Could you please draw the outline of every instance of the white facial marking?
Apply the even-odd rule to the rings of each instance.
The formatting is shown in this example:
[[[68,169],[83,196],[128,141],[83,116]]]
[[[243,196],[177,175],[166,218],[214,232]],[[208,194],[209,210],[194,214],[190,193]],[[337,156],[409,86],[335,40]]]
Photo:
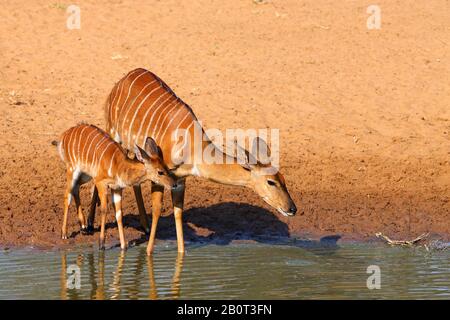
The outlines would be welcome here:
[[[290,216],[290,215],[280,208],[277,208],[277,211],[281,213],[282,215],[287,217]]]

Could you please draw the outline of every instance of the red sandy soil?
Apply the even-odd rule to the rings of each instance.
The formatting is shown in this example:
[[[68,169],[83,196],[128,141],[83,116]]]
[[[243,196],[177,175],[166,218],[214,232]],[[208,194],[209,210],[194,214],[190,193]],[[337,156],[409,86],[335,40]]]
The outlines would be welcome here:
[[[152,70],[168,83],[181,98],[189,103],[206,128],[280,128],[282,172],[300,212],[293,218],[283,218],[251,191],[192,178],[188,180],[185,219],[187,240],[226,241],[243,238],[256,240],[267,237],[343,235],[343,239],[371,239],[378,230],[393,238],[411,238],[428,231],[446,239],[450,238],[450,36],[449,3],[444,0],[420,0],[416,1],[384,0],[377,2],[382,11],[382,30],[368,30],[366,26],[368,2],[362,1],[330,1],[271,0],[258,5],[251,0],[151,1],[81,1],[81,30],[67,30],[65,4],[51,1],[5,0],[0,7],[0,78],[0,246],[57,246],[76,243],[96,243],[98,234],[86,237],[80,234],[73,208],[69,220],[69,232],[75,232],[67,242],[59,240],[65,179],[64,166],[51,142],[66,129],[82,120],[104,127],[103,102],[115,82],[133,68],[142,67]],[[132,193],[127,189],[124,207],[127,240],[146,239],[138,228],[137,211]],[[175,239],[170,198],[166,195],[166,211],[159,228],[158,239]],[[108,242],[117,243],[117,232],[112,211],[108,218]],[[82,190],[82,199],[87,207],[90,195],[89,187]],[[148,211],[151,207],[147,184],[144,188]]]

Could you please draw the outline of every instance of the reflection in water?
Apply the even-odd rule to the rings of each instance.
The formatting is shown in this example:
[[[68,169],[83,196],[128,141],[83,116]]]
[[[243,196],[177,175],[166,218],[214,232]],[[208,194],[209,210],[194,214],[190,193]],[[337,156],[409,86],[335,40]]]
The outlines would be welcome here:
[[[120,295],[121,287],[121,277],[122,275],[125,256],[125,252],[124,251],[120,251],[118,258],[117,267],[114,273],[113,279],[110,290],[111,290],[113,294],[112,295],[110,299],[115,300],[119,299]]]
[[[178,253],[176,260],[175,269],[172,281],[171,296],[172,299],[178,299],[180,295],[180,277],[182,269],[183,264],[184,254]],[[156,283],[154,275],[154,269],[153,256],[147,256],[148,274],[149,281],[150,285],[149,294],[148,296],[150,300],[154,300],[158,299],[158,295],[157,290]]]
[[[208,299],[384,299],[388,298],[405,299],[450,298],[450,250],[428,252],[422,248],[393,248],[384,246],[358,245],[338,246],[320,242],[311,244],[300,241],[282,245],[257,244],[223,245],[208,245],[200,244],[189,246],[186,254],[178,256],[175,248],[158,247],[153,257],[147,257],[145,246],[134,247],[125,252],[115,249],[103,251],[79,248],[67,251],[46,251],[18,250],[14,252],[0,252],[0,299]],[[366,285],[368,276],[367,267],[371,265],[378,265],[381,271],[381,290],[369,290]],[[79,270],[80,287],[72,289],[74,270]]]
[[[90,298],[98,300],[105,300],[105,289],[104,291],[105,285],[104,273],[105,263],[105,254],[104,250],[100,250],[98,254],[98,268],[96,273],[95,266],[95,259],[93,253],[89,253],[89,271],[90,283],[92,284],[92,288]]]
[[[60,279],[61,279],[60,283],[61,291],[60,297],[62,300],[66,300],[68,299],[67,292],[67,274],[66,276],[67,268],[67,256],[65,252],[61,255],[61,274]]]
[[[148,274],[149,281],[150,285],[149,296],[148,296],[150,300],[154,300],[158,299],[158,295],[157,293],[155,279],[154,274],[154,270],[153,255],[151,256],[147,256]]]
[[[172,282],[172,298],[177,300],[180,296],[180,291],[181,287],[180,283],[180,278],[183,264],[184,254],[180,253],[178,253],[176,261],[175,270]]]
[[[105,292],[105,250],[99,250],[97,258],[97,269],[95,263],[95,257],[93,252],[87,253],[88,269],[88,277],[91,288],[89,298],[93,300],[101,300],[108,299],[115,300],[123,298],[130,299],[139,299],[141,291],[140,286],[145,279],[143,272],[146,260],[147,264],[148,278],[149,283],[148,290],[148,298],[154,300],[159,299],[155,277],[153,256],[147,256],[145,250],[139,250],[139,254],[134,257],[134,261],[130,261],[126,268],[130,268],[133,273],[131,281],[125,285],[121,282],[125,269],[126,252],[122,251],[118,252],[115,269],[112,273],[112,279],[108,288],[107,292]],[[68,276],[71,276],[67,272],[69,265],[67,261],[67,252],[61,252],[60,294],[60,298],[64,300],[71,299],[83,299],[78,294],[77,289],[70,289]],[[173,299],[178,299],[180,295],[180,279],[182,270],[184,254],[178,254],[175,261],[175,268],[172,280],[172,284],[168,298]],[[76,260],[76,264],[81,270],[83,263],[84,255],[78,254]],[[122,288],[126,290],[126,296],[121,296]]]
[[[69,265],[67,263],[67,257],[64,252],[61,257],[61,267],[62,265],[61,272],[61,293],[60,297],[64,300],[70,299],[75,300],[80,299],[77,289],[75,287],[71,288],[68,288],[69,282],[68,284],[68,280],[69,273],[68,275],[69,270],[74,271],[69,269]],[[77,255],[75,266],[76,265],[80,270],[83,263],[84,258],[82,254]],[[75,285],[75,281],[70,281],[74,287]],[[70,275],[74,275],[73,271]]]

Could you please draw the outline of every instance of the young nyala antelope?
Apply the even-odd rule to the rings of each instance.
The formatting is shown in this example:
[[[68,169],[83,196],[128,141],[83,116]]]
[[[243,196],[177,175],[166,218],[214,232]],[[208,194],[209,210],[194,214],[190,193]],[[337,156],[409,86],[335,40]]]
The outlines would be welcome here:
[[[157,145],[152,138],[148,138],[145,143],[144,150],[137,146],[134,151],[137,159],[130,159],[120,145],[116,142],[104,131],[94,125],[80,124],[69,129],[63,133],[58,144],[59,153],[67,168],[67,185],[64,198],[64,215],[62,227],[62,238],[67,240],[67,218],[69,206],[73,197],[75,201],[78,217],[83,232],[87,229],[86,220],[81,207],[79,191],[81,185],[93,179],[100,202],[101,210],[101,223],[99,243],[100,248],[104,248],[105,238],[105,225],[107,209],[107,190],[111,189],[113,202],[119,233],[121,249],[125,249],[127,245],[125,239],[123,231],[121,201],[123,187],[138,185],[144,181],[149,180],[169,188],[174,187],[174,181],[170,176],[159,154]]]

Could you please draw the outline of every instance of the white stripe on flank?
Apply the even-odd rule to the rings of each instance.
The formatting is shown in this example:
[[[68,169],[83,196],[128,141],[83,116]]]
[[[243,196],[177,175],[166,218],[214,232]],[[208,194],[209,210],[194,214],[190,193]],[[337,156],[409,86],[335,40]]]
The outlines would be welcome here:
[[[111,109],[114,113],[113,123],[116,123],[117,121],[118,105],[122,96],[123,88],[125,81],[122,81],[118,86],[118,88],[119,94],[114,97],[114,99],[111,104]],[[118,97],[117,101],[115,101],[116,99],[116,97]]]
[[[76,130],[74,138],[72,145],[72,151],[74,163],[74,165],[77,165],[78,161],[78,156],[76,152],[77,140],[78,139],[79,141],[79,127],[76,127],[75,131]]]
[[[71,151],[72,137],[74,133],[75,129],[76,128],[73,128],[70,133],[68,142],[66,150],[68,154],[70,160],[71,166],[74,166],[73,155],[72,157]]]
[[[123,89],[124,84],[129,77],[138,71],[140,70],[138,69],[139,70],[135,70],[129,73],[126,78],[121,81],[120,86],[120,92],[119,97],[116,104],[115,105],[113,100],[111,108],[113,108],[114,112],[114,123],[117,123],[117,119],[118,105],[120,101],[122,95]],[[114,104],[114,108],[113,106]]]
[[[159,87],[157,87],[151,90],[144,98],[141,102],[136,109],[137,111],[141,109],[141,107],[148,98],[153,93],[157,90],[161,88]],[[125,130],[125,126],[126,116],[129,116],[127,115],[126,114],[123,118],[122,127],[122,134],[124,138],[127,137],[129,133],[130,134],[132,133],[130,132],[126,133]],[[134,120],[134,115],[133,117],[133,122]],[[135,114],[136,116],[136,111]],[[126,139],[122,139],[124,140]]]
[[[127,97],[122,105],[127,111],[124,113],[127,114],[129,109],[129,105],[127,109],[127,102],[130,96],[131,90],[138,78],[139,78],[145,74],[150,72],[147,69],[146,71],[140,74],[133,80],[128,89]],[[122,127],[126,120],[126,117],[122,117],[123,120]],[[116,123],[119,124],[119,121],[116,120]],[[123,111],[125,111],[124,109]]]
[[[65,140],[67,136],[67,135],[68,134],[64,133],[61,138],[61,141],[59,143],[59,148],[61,155],[61,157],[65,163],[66,159],[66,158],[64,154],[65,150],[64,148],[65,144]]]
[[[136,135],[136,137],[140,137],[140,135],[142,131],[143,125],[144,125],[148,115],[151,110],[159,100],[162,97],[168,93],[167,91],[164,91],[153,103],[149,108],[148,106],[146,112],[144,115],[141,119],[139,130]],[[148,131],[148,127],[147,129],[146,133]],[[163,87],[159,87],[157,88],[161,88]]]
[[[116,154],[119,150],[118,147],[113,153],[113,154],[110,161],[110,165],[108,171],[108,176],[112,178],[112,171],[113,161]]]
[[[193,120],[189,126],[184,130],[186,130],[185,135],[189,132],[190,128],[194,125],[195,121]]]
[[[81,160],[82,164],[85,164],[87,159],[86,160],[87,156],[85,153],[86,146],[88,142],[91,135],[97,131],[95,130],[91,130],[91,131],[86,138],[81,155]]]
[[[115,123],[117,119],[117,106],[121,98],[122,92],[123,92],[123,88],[125,81],[126,80],[122,80],[117,86],[117,90],[119,94],[116,93],[113,100],[110,105],[111,111],[111,117],[113,112],[114,112],[114,118],[110,117],[114,124]],[[116,101],[116,97],[118,97],[117,103]],[[131,75],[129,74],[127,78],[126,79]]]
[[[192,149],[191,143],[195,143],[194,138],[194,137],[190,135],[189,131],[192,126],[193,126],[195,122],[193,119],[191,123],[186,129],[185,134],[184,140],[185,138],[185,144],[188,143],[189,143],[189,147],[191,151]],[[189,137],[189,140],[186,138]]]
[[[71,160],[70,155],[68,150],[69,144],[70,135],[72,132],[72,130],[69,131],[71,132],[66,133],[64,139],[63,138],[64,144],[64,150],[67,154],[67,159],[71,165]]]
[[[177,131],[179,128],[186,119],[190,114],[190,112],[187,112],[187,113],[184,117],[178,124],[176,128]]]
[[[82,154],[80,152],[80,145],[82,141],[82,136],[84,131],[86,130],[87,126],[84,126],[80,133],[79,138],[77,152],[78,157],[79,155],[78,164],[79,165],[80,165],[82,157]]]
[[[170,121],[165,128],[160,138],[162,142],[164,138],[168,128],[169,128],[174,120],[177,116],[178,114],[181,110],[185,110],[187,113],[188,114],[184,116],[186,117],[189,113],[189,111],[184,108],[179,108],[179,109],[173,116],[170,120]],[[181,123],[179,121],[178,125]],[[184,117],[183,120],[185,119]],[[178,126],[176,127],[178,128]]]
[[[177,133],[178,135],[178,130],[180,129],[180,125],[181,127],[183,123],[186,119],[190,113],[188,112],[184,117],[178,124],[175,130]],[[194,122],[191,120],[192,121],[190,125],[189,126],[185,128],[181,128],[185,130],[184,135],[184,146],[187,142],[186,135],[188,130]]]
[[[112,91],[107,100],[107,105],[109,109],[108,111],[109,117],[110,118],[106,120],[109,122],[115,121],[115,119],[112,119],[113,113],[113,111],[112,104],[116,97],[118,93],[119,89],[119,83],[118,83],[113,86],[114,91]]]
[[[161,129],[159,125],[161,119],[163,115],[167,115],[167,110],[171,110],[175,104],[176,105],[178,102],[178,98],[175,98],[174,101],[173,101],[166,106],[165,109],[160,112],[153,127],[152,133],[152,137],[154,136],[156,142],[157,135],[156,137],[155,133],[157,134]],[[157,132],[153,132],[156,130],[157,130]],[[139,137],[138,138],[139,140]]]
[[[155,136],[155,141],[158,141],[159,137],[159,135],[162,129],[163,129],[163,125],[167,118],[170,114],[181,102],[177,99],[175,104],[168,110],[166,111],[164,116],[162,120],[158,130]]]
[[[152,89],[142,100],[136,109],[132,119],[130,122],[131,124],[133,123],[136,116],[141,107],[150,95],[159,89],[161,88],[159,87],[155,87],[157,88]],[[124,130],[125,125],[128,117],[128,114],[131,109],[129,107],[123,118],[122,127],[122,134],[124,138],[128,135]],[[152,81],[150,84],[154,83],[156,81]],[[129,135],[130,134],[132,133],[128,131]]]
[[[101,165],[101,161],[106,151],[110,146],[114,144],[113,140],[112,142],[111,140],[108,145],[107,144],[105,148],[104,146],[104,149],[100,156],[99,160],[98,161],[98,165]]]
[[[127,96],[124,102],[124,106],[128,100],[129,96],[130,96],[131,90],[134,85],[134,84],[137,80],[137,79],[146,74],[150,72],[147,70],[145,70],[145,71],[138,75],[136,77],[132,82],[129,87],[128,90]]]
[[[147,87],[155,83],[156,81],[155,79],[144,86],[139,93],[135,96],[134,100],[130,103],[130,105],[127,109],[127,110],[122,118],[123,120],[122,127],[122,131],[127,119],[129,111],[131,110],[137,99],[144,91]],[[154,90],[150,91],[153,92],[153,91]],[[139,109],[139,107],[137,108]]]
[[[98,133],[91,139],[89,146],[89,147],[86,154],[86,158],[85,163],[87,168],[88,166],[92,171],[92,163],[94,160],[94,152],[92,158],[93,159],[90,159],[88,158],[90,150],[92,146],[93,142],[98,136],[102,134],[99,130],[94,130]]]
[[[148,136],[148,132],[151,127],[152,121],[159,108],[165,104],[172,96],[169,92],[165,91],[152,105],[153,106],[149,107],[148,111],[153,108],[153,107],[160,98],[166,94],[169,93],[169,96],[162,102],[157,107],[153,112],[146,129],[144,132],[146,137]],[[141,128],[142,126],[145,122],[146,117],[144,117],[143,122],[142,120],[141,125],[139,133],[137,134],[138,138],[141,131]]]
[[[58,144],[58,152],[63,162],[65,162],[65,158],[63,153],[62,142],[61,140]]]
[[[147,127],[146,133],[145,135],[153,138],[153,136],[155,129],[155,125],[152,125],[155,115],[158,114],[159,117],[170,104],[166,105],[164,104],[168,101],[172,98],[173,98],[173,95],[170,94],[168,98],[163,101],[155,110],[156,111],[152,112],[152,116]],[[152,131],[152,133],[151,135],[147,134],[151,127]],[[159,109],[164,106],[165,107],[161,110]]]
[[[96,171],[98,170],[99,162],[100,158],[99,160],[98,154],[99,154],[100,147],[102,147],[106,141],[107,143],[109,139],[108,139],[103,135],[101,140],[99,141],[94,149],[94,154],[97,155],[97,157],[94,157],[94,161],[93,162],[95,170]]]

